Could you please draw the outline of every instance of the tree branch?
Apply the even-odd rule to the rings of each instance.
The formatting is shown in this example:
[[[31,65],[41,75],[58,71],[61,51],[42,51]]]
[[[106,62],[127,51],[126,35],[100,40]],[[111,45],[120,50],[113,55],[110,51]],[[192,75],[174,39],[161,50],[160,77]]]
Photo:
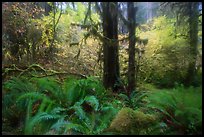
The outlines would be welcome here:
[[[56,12],[54,11],[54,15],[53,24],[54,25],[53,29],[54,29],[53,33],[53,37],[50,47],[52,47],[55,39],[55,35],[56,31],[55,31],[57,26],[62,14],[62,3],[61,5],[60,14],[57,20],[57,22],[55,22],[55,16]],[[55,5],[53,6],[55,7]],[[55,8],[53,9],[55,10]]]
[[[102,11],[101,11],[100,7],[96,1],[95,3],[95,7],[99,14],[102,15]]]
[[[21,73],[16,77],[19,77],[23,75],[25,73],[32,69],[32,70],[36,71],[38,68],[38,70],[42,70],[44,73],[44,75],[37,75],[31,74],[31,76],[39,78],[44,77],[56,75],[65,74],[74,75],[78,76],[82,78],[86,78],[88,76],[79,73],[65,72],[60,72],[53,70],[47,70],[45,69],[41,66],[37,64],[33,64],[29,66],[25,69],[22,69],[18,68],[15,64],[10,67],[12,68],[8,68],[8,67],[4,69],[3,70],[2,76],[4,77],[6,74],[12,71],[18,71]]]
[[[122,12],[119,8],[118,10],[118,14],[120,18],[121,18],[125,25],[129,25],[130,22],[126,19],[125,18],[122,14]]]
[[[86,24],[87,17],[90,16],[91,10],[91,2],[89,2],[88,5],[88,9],[84,20],[84,24]]]

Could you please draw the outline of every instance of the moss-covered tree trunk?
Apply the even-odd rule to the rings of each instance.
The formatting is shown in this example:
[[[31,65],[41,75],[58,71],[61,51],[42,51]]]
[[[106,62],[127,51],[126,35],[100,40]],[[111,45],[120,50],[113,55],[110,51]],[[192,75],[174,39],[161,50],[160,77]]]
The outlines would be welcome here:
[[[192,56],[192,60],[190,61],[187,75],[186,80],[186,84],[189,85],[195,84],[194,81],[195,83],[196,71],[196,60],[198,52],[197,44],[198,42],[198,23],[199,13],[198,2],[190,2],[188,3],[189,15],[189,36],[190,40],[189,38],[190,48],[190,53]]]
[[[103,81],[105,88],[112,88],[114,91],[115,89],[115,83],[116,85],[118,78],[119,80],[119,67],[118,48],[118,44],[119,46],[118,39],[118,7],[117,2],[104,2],[102,3],[102,7],[103,13],[102,11],[103,25],[103,33],[104,37],[103,46],[104,62],[103,77]]]
[[[135,57],[135,45],[136,41],[135,32],[136,21],[135,20],[136,14],[134,6],[134,2],[128,2],[127,7],[128,5],[128,17],[129,25],[128,23],[129,35],[129,56],[128,73],[128,91],[130,91],[130,92],[134,90],[136,85],[136,81],[135,77],[136,73],[135,68],[136,68]]]

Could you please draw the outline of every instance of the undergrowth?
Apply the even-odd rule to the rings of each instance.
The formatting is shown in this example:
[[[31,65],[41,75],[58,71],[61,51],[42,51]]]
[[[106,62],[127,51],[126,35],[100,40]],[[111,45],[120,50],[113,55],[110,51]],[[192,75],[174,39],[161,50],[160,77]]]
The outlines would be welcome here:
[[[99,80],[93,77],[78,80],[74,78],[67,78],[63,83],[59,83],[55,79],[51,78],[34,78],[29,80],[23,77],[19,78],[14,78],[4,83],[4,87],[5,91],[3,98],[3,116],[9,123],[13,124],[13,120],[15,119],[17,125],[20,121],[24,122],[24,134],[49,134],[50,131],[55,131],[54,134],[68,134],[68,132],[74,134],[93,134],[97,134],[101,133],[103,129],[107,128],[109,122],[110,124],[110,120],[117,111],[111,104],[103,104],[98,99],[102,100],[103,96],[105,96],[105,90]],[[62,124],[64,128],[61,128]]]
[[[161,129],[161,125],[162,126],[162,130],[160,130],[160,134],[202,134],[202,87],[198,87],[196,88],[192,87],[188,88],[184,88],[182,85],[170,90],[162,90],[154,92],[151,93],[147,99],[148,100],[147,107],[155,113],[157,113],[160,117],[160,127],[156,127]],[[158,134],[158,130],[156,133]]]
[[[176,87],[173,89],[158,89],[143,91],[134,91],[129,97],[124,93],[116,94],[112,94],[106,91],[100,81],[92,76],[85,79],[77,79],[73,77],[69,77],[62,82],[60,82],[53,78],[33,78],[29,79],[24,77],[15,78],[15,77],[3,83],[2,112],[3,128],[5,131],[5,126],[9,126],[15,129],[20,128],[22,129],[20,134],[66,134],[84,134],[88,135],[99,134],[115,134],[107,131],[114,119],[118,117],[118,112],[124,108],[128,107],[135,111],[140,112],[137,117],[140,117],[140,114],[154,115],[158,119],[154,120],[154,124],[148,125],[148,131],[131,131],[131,133],[150,134],[202,134],[202,87],[193,87],[185,88],[181,85]],[[124,123],[114,123],[119,126]],[[133,120],[133,125],[137,125]],[[122,129],[121,129],[121,131],[127,131]]]

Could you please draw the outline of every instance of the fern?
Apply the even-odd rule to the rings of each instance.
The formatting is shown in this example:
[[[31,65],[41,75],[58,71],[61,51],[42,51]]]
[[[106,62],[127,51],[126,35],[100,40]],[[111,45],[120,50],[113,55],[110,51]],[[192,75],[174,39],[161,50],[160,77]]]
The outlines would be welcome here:
[[[46,128],[41,128],[41,131],[40,132],[44,133],[48,131],[54,123],[60,119],[64,118],[67,116],[60,112],[62,112],[65,110],[62,108],[56,107],[58,108],[54,108],[51,112],[38,112],[35,116],[31,117],[28,119],[25,127],[26,131],[26,134],[31,134],[35,133],[35,132],[34,128],[40,125],[44,126]]]
[[[67,99],[69,103],[71,106],[75,104],[78,100],[83,99],[87,96],[90,95],[96,95],[98,97],[100,96],[101,98],[104,94],[105,90],[101,83],[99,81],[92,77],[90,77],[86,79],[77,80],[72,78],[65,80],[64,84],[63,85],[64,93],[66,93]]]
[[[84,101],[88,103],[93,107],[95,111],[97,111],[99,107],[99,102],[96,98],[95,96],[86,96],[84,99]]]
[[[23,116],[26,115],[26,111],[25,110],[27,107],[27,103],[24,101],[20,102],[16,102],[17,98],[24,93],[28,93],[34,91],[35,91],[36,88],[25,78],[24,77],[16,78],[15,77],[10,80],[6,81],[3,85],[3,90],[2,107],[3,108],[2,111],[3,118],[5,118],[12,124],[10,125],[15,125],[22,120]]]
[[[83,109],[81,105],[83,102],[82,101],[80,102],[76,102],[75,105],[70,108],[70,109],[74,109],[75,111],[76,116],[77,115],[80,120],[83,120],[87,118],[86,115],[86,114]]]
[[[36,88],[24,77],[17,78],[13,77],[12,79],[7,81],[7,82],[4,83],[4,88],[16,93],[20,93],[25,92],[35,91]]]
[[[34,128],[37,126],[35,125],[40,123],[42,124],[46,122],[44,121],[51,123],[52,125],[53,120],[55,120],[61,118],[61,115],[56,114],[63,110],[64,109],[56,108],[54,107],[56,107],[55,103],[56,105],[55,101],[50,99],[49,97],[42,93],[34,92],[29,92],[31,93],[26,93],[17,98],[17,102],[24,101],[22,100],[26,100],[30,103],[29,104],[27,109],[29,110],[27,113],[27,117],[25,125],[25,134],[33,134]],[[37,111],[37,115],[36,113],[33,117],[32,114],[31,114],[34,102],[38,101],[39,100],[43,101],[39,104],[39,108]],[[46,126],[48,127],[40,130],[45,131],[49,129],[49,125]],[[51,107],[51,108],[46,107],[48,106]],[[48,111],[51,110],[53,111]]]
[[[40,78],[36,79],[32,79],[36,81],[36,84],[38,88],[38,92],[39,92],[49,95],[50,97],[51,98],[56,101],[60,104],[65,104],[66,106],[66,96],[63,92],[61,87],[60,86],[55,80],[56,79],[48,78]]]
[[[30,119],[32,111],[32,102],[30,99],[28,105],[27,109],[26,118],[25,125],[25,129],[24,133],[27,134],[32,134],[32,126],[29,126],[32,124],[29,124]]]
[[[73,78],[69,78],[65,80],[62,86],[63,88],[63,92],[64,92],[66,97],[68,98],[66,99],[69,105],[70,106],[74,105],[74,103],[78,100],[80,100],[81,91],[79,87],[77,87],[77,80]]]
[[[148,101],[147,107],[148,107],[160,112],[163,119],[172,130],[176,132],[180,132],[179,130],[187,134],[191,133],[195,134],[200,132],[202,125],[202,102],[201,93],[202,95],[201,89],[197,88],[193,88],[191,87],[187,89],[183,87],[178,87],[172,90],[163,90],[156,92],[152,93],[148,98],[149,102]]]
[[[63,116],[62,118],[60,118],[57,122],[52,125],[50,129],[53,130],[54,130],[56,131],[54,132],[61,133],[66,129],[64,129],[66,125],[70,123],[71,122],[66,121]]]
[[[144,98],[147,97],[148,93],[142,92],[143,91],[138,92],[134,91],[130,94],[129,98],[126,94],[121,93],[118,95],[122,100],[125,105],[125,106],[130,107],[135,109],[140,107],[144,104],[143,101]]]
[[[71,123],[67,123],[69,124],[66,124],[64,133],[65,133],[69,130],[72,130],[77,131],[82,133],[86,133],[86,129],[82,126],[79,124]]]
[[[18,114],[14,112],[20,110],[16,106],[20,105],[25,116],[26,114],[24,129],[25,134],[43,134],[50,130],[54,129],[57,133],[62,134],[69,132],[93,134],[99,133],[102,129],[102,127],[107,127],[101,125],[101,130],[96,130],[96,127],[100,127],[96,124],[105,125],[100,123],[104,122],[99,120],[103,117],[99,113],[101,110],[99,102],[96,96],[101,96],[98,98],[103,98],[103,94],[98,94],[104,91],[102,84],[96,79],[92,77],[91,78],[83,79],[79,80],[71,78],[65,80],[61,87],[54,79],[50,78],[34,78],[30,80],[24,79],[26,78],[15,78],[9,81],[4,85],[4,89],[10,91],[4,95],[3,101],[4,115],[7,113]],[[75,111],[74,115],[70,116],[65,113],[71,109]],[[91,112],[84,111],[85,104],[92,108]],[[13,105],[16,109],[12,109],[12,107],[8,108],[9,105]],[[69,116],[73,121],[74,122],[68,122]],[[12,112],[11,110],[16,110]],[[27,111],[23,110],[27,109]],[[103,118],[105,119],[105,115]]]
[[[75,116],[78,116],[71,121],[75,121],[74,124],[82,125],[80,127],[80,131],[79,129],[76,131],[79,131],[84,134],[99,134],[103,132],[109,125],[112,119],[118,111],[117,109],[116,109],[111,105],[110,104],[100,105],[97,98],[94,96],[86,96],[85,98],[78,102],[71,108],[69,109],[74,109],[75,111]],[[90,104],[92,108],[94,108],[92,112],[85,112],[82,106],[82,104],[85,102]],[[73,130],[75,130],[74,128]]]
[[[25,99],[41,100],[46,100],[48,102],[52,102],[50,98],[49,98],[44,94],[36,92],[28,92],[30,93],[26,93],[22,94],[19,98],[18,96],[17,102],[18,101]]]

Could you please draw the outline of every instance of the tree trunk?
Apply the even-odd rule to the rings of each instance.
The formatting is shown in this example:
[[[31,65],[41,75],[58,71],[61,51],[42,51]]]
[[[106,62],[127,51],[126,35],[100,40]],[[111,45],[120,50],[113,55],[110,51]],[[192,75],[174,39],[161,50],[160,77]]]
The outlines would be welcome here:
[[[103,46],[104,62],[103,77],[103,81],[105,88],[111,88],[115,91],[117,86],[115,85],[119,79],[119,67],[118,48],[118,44],[119,46],[118,39],[118,9],[117,2],[104,2],[102,3],[103,13],[103,34],[105,38],[104,37]]]
[[[128,73],[128,91],[130,92],[134,90],[136,85],[135,74],[136,76],[135,71],[136,66],[135,59],[135,45],[136,41],[135,32],[135,28],[136,24],[135,20],[136,12],[135,14],[134,2],[128,2],[128,20],[131,22],[128,24],[129,34],[129,56]]]
[[[55,32],[56,30],[55,26],[56,28],[56,21],[55,23],[56,15],[56,7],[55,2],[52,2],[52,7],[53,17],[53,21],[52,28],[53,26],[52,38],[50,44],[49,52],[50,54],[50,60],[52,60],[54,56],[54,50],[53,52],[54,47],[54,43],[56,36],[56,32]]]
[[[188,6],[189,12],[189,28],[190,28],[189,32],[190,42],[189,40],[190,46],[190,53],[192,56],[192,60],[190,61],[187,75],[186,79],[186,83],[188,86],[193,84],[195,82],[196,72],[196,60],[198,51],[197,47],[198,39],[198,23],[199,13],[198,2],[189,2]]]
[[[35,42],[33,42],[32,47],[32,63],[35,63],[36,53],[36,46]]]
[[[49,4],[47,3],[49,2],[45,2],[45,14],[47,17],[52,10],[52,6]]]

